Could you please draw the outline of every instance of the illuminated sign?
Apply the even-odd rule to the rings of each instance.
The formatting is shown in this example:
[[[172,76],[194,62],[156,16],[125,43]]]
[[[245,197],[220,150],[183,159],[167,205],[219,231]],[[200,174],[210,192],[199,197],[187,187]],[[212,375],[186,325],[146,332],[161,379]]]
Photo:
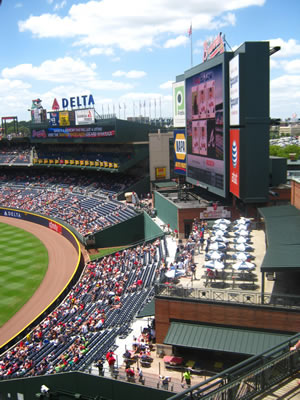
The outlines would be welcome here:
[[[239,75],[239,54],[229,61],[229,66],[229,94],[230,102],[229,100],[230,121],[230,125],[240,125],[240,98]]]
[[[219,194],[224,195],[225,187],[225,161],[224,117],[223,65],[220,64],[214,67],[206,69],[186,79],[186,116],[187,120],[186,125],[187,155],[187,179],[193,179],[190,182]]]
[[[240,197],[240,129],[230,129],[230,184],[229,182],[230,188],[230,192],[233,193],[236,197]]]
[[[175,130],[174,133],[174,172],[180,174],[185,175],[186,173],[186,146],[185,131],[183,130]]]

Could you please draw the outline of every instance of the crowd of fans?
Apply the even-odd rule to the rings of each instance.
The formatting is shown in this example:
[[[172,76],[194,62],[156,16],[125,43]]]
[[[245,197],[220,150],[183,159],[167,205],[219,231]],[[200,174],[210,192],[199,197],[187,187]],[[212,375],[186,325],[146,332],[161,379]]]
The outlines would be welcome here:
[[[31,160],[31,148],[28,144],[28,146],[22,146],[22,148],[21,148],[17,146],[10,146],[9,148],[3,147],[1,148],[0,153],[0,164],[29,164]]]
[[[54,311],[29,334],[0,358],[0,377],[10,377],[29,376],[53,373],[72,368],[79,363],[86,354],[93,352],[93,346],[97,344],[96,335],[100,332],[107,333],[115,327],[111,314],[116,313],[119,319],[129,298],[137,303],[138,294],[145,291],[145,298],[149,294],[159,274],[159,262],[162,255],[162,247],[161,242],[158,238],[155,242],[137,246],[131,249],[126,249],[122,251],[87,264],[80,280],[60,306]],[[154,276],[146,284],[143,277],[148,276],[145,271],[150,268]]]
[[[55,218],[59,218],[67,222],[83,235],[91,234],[119,222],[123,221],[136,215],[135,211],[132,207],[125,203],[120,202],[115,199],[117,193],[124,191],[126,187],[132,183],[132,178],[128,177],[121,177],[111,178],[109,182],[106,175],[98,175],[97,181],[94,177],[76,175],[62,174],[53,175],[49,174],[45,174],[41,175],[37,174],[28,175],[20,174],[14,177],[3,173],[0,177],[0,205],[9,207],[18,208],[47,215]]]

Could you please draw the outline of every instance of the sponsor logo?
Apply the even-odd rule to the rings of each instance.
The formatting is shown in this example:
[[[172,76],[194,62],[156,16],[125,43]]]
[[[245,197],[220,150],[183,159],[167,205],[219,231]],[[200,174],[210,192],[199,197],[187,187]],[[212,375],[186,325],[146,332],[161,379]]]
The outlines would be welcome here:
[[[62,229],[61,225],[54,223],[56,222],[50,221],[49,220],[49,225],[48,225],[50,229],[60,234],[62,234]]]
[[[3,216],[8,217],[16,218],[20,219],[22,218],[22,214],[19,212],[8,210],[4,210],[3,215]]]
[[[237,145],[235,140],[233,140],[232,145],[232,162],[233,168],[236,168],[238,159],[238,154]]]

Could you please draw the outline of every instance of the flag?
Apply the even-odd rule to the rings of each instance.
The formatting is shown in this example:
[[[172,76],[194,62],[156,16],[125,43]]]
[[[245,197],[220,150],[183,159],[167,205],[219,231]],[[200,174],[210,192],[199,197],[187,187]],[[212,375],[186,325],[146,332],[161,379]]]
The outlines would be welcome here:
[[[188,35],[191,36],[192,34],[192,24],[191,24],[188,31]]]

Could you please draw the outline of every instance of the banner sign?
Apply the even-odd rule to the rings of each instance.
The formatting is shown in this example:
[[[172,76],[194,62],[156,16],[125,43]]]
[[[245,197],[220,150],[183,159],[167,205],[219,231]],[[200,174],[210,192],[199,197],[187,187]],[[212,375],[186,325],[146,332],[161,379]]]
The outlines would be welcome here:
[[[185,131],[183,130],[174,130],[174,172],[178,174],[185,175],[186,173],[186,144]]]
[[[219,32],[219,34],[212,42],[206,41],[204,43],[204,50],[203,61],[205,61],[214,58],[216,55],[224,53],[225,49],[225,47],[222,35]]]
[[[50,126],[58,127],[59,125],[59,112],[50,112],[49,115],[50,115],[49,122]]]
[[[59,112],[59,125],[62,126],[70,126],[69,114],[67,110],[66,112]]]
[[[173,126],[176,127],[185,127],[186,122],[185,111],[185,90],[184,81],[181,82],[173,83]]]
[[[75,113],[75,124],[78,125],[85,125],[94,124],[95,122],[95,110],[93,109],[86,109],[82,110],[76,110]]]
[[[205,211],[204,209],[203,212],[200,212],[200,219],[213,219],[226,218],[230,218],[231,216],[231,212],[228,210],[224,209],[224,207],[207,207]]]
[[[240,98],[239,75],[239,54],[229,61],[229,81],[230,83],[229,92],[230,104],[229,102],[230,114],[230,125],[240,125]]]
[[[165,179],[166,177],[166,167],[158,167],[156,168],[155,169],[155,175],[156,179]]]
[[[240,129],[230,129],[230,188],[230,192],[239,198],[240,196]]]
[[[22,219],[22,213],[16,211],[10,210],[1,209],[2,214],[4,217],[8,217]]]
[[[62,234],[62,226],[52,221],[48,221],[48,227],[52,230],[60,234]]]
[[[115,136],[114,126],[106,126],[104,127],[98,126],[96,127],[82,127],[78,128],[74,127],[58,128],[53,127],[46,130],[32,130],[32,138],[94,138],[111,137]]]

